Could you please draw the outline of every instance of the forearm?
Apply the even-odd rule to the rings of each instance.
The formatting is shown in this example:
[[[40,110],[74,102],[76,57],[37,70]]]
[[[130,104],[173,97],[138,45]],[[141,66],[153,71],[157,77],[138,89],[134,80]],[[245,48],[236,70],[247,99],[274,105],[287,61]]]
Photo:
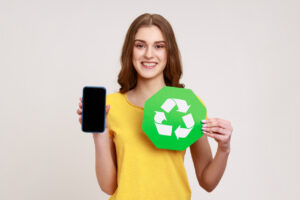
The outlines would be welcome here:
[[[216,187],[222,177],[226,167],[229,154],[229,150],[225,152],[219,149],[218,149],[214,158],[205,169],[201,177],[201,184],[206,190],[210,192],[211,191]]]
[[[97,179],[101,189],[108,194],[112,194],[115,190],[117,187],[117,172],[115,160],[115,152],[113,151],[111,137],[110,139],[108,133],[108,129],[107,128],[104,133],[97,133],[94,135],[95,153],[95,166]]]

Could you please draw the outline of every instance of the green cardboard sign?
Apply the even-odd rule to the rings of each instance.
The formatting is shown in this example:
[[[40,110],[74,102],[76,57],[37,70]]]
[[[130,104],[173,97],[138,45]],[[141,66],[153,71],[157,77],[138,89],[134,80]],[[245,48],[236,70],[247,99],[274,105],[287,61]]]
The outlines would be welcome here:
[[[184,150],[202,136],[202,120],[206,118],[206,109],[205,107],[191,89],[178,88],[165,86],[146,101],[144,106],[144,110],[142,128],[143,130],[157,148],[176,150]]]

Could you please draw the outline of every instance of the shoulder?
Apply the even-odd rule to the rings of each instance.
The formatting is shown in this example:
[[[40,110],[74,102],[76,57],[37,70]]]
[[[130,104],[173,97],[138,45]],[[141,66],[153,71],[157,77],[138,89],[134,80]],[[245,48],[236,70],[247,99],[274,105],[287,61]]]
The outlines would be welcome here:
[[[115,93],[108,94],[106,98],[107,104],[114,104],[120,102],[120,101],[123,97],[124,94],[123,94],[119,92],[115,92]]]
[[[111,99],[120,98],[120,96],[124,95],[123,94],[119,92],[117,92],[113,93],[107,94],[107,99]]]

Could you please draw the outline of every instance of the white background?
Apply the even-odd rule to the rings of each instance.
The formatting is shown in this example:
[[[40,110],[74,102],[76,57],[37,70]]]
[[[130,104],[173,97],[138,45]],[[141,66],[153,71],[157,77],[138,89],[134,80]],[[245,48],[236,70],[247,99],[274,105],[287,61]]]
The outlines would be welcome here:
[[[76,112],[83,85],[101,85],[107,87],[108,93],[118,92],[117,76],[120,69],[119,58],[127,29],[134,19],[145,12],[161,14],[172,24],[181,53],[184,73],[182,81],[198,95],[206,104],[209,117],[220,117],[232,122],[234,130],[232,138],[232,149],[224,176],[215,190],[211,193],[205,192],[197,182],[190,154],[187,150],[185,162],[192,191],[192,200],[222,199],[239,200],[267,199],[278,200],[286,199],[293,200],[299,199],[300,164],[299,159],[300,149],[298,145],[299,135],[299,99],[300,83],[299,78],[300,36],[300,2],[296,0],[249,0],[177,1],[143,1],[51,0],[46,1],[38,0],[0,0],[0,85],[1,89],[0,110],[0,200],[64,200],[68,199],[77,200],[87,199],[91,200],[108,199],[98,186],[94,169],[94,147],[92,136],[81,131]],[[217,146],[214,140],[209,140],[214,153]]]

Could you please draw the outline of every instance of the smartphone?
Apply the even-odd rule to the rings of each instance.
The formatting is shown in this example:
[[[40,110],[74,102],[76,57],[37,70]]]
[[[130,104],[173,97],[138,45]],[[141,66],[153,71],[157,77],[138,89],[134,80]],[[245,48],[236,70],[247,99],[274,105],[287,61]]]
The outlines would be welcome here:
[[[105,128],[105,121],[106,99],[106,89],[103,87],[89,86],[85,86],[83,89],[82,106],[82,131],[85,132],[93,133],[104,132]]]

